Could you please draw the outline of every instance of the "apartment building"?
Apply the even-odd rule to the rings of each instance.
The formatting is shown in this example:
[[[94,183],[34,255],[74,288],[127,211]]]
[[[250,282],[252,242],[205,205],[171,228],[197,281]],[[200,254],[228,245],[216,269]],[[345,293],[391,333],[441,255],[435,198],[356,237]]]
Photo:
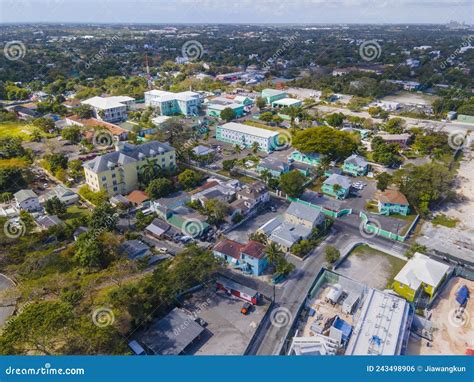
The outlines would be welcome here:
[[[135,98],[124,96],[100,97],[96,96],[81,102],[81,104],[88,105],[93,109],[94,118],[108,122],[119,122],[127,119],[127,112],[132,109],[135,102]]]
[[[143,165],[149,161],[153,162],[162,169],[173,169],[176,165],[176,158],[175,149],[166,143],[162,143],[157,141],[152,141],[139,145],[135,145],[128,143],[118,144],[115,152],[109,153],[95,158],[85,163],[84,168],[86,182],[92,191],[98,192],[104,190],[110,195],[123,194],[127,194],[136,189],[138,185],[138,179],[139,173]]]
[[[225,142],[235,145],[238,145],[244,148],[251,148],[254,142],[258,143],[260,151],[271,152],[276,148],[278,139],[278,132],[259,128],[238,123],[230,122],[221,126],[217,126],[216,131],[216,139]]]
[[[145,99],[145,105],[159,108],[161,115],[168,116],[182,114],[187,116],[198,115],[201,106],[202,100],[199,93],[188,91],[176,93],[160,90],[152,90],[144,93]]]

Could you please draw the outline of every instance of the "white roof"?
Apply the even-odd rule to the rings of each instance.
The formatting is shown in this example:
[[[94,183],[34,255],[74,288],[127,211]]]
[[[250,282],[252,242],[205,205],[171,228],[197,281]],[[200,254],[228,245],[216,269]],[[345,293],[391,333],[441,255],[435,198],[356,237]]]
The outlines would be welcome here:
[[[279,132],[264,129],[238,123],[233,122],[229,122],[221,126],[222,128],[245,134],[251,135],[263,138],[269,138],[277,136]]]
[[[176,93],[161,90],[157,90],[156,89],[145,92],[145,95],[149,95],[156,96],[160,97],[161,102],[165,101],[178,100],[186,101],[191,100],[197,98],[199,98],[199,93],[188,91]]]
[[[122,107],[127,106],[122,102],[133,101],[135,98],[125,96],[121,96],[103,97],[96,96],[88,99],[81,102],[82,104],[86,104],[99,109],[108,109]]]
[[[166,121],[172,117],[166,116],[158,116],[153,118],[152,119],[152,123],[156,124],[154,125],[159,125],[165,122]]]
[[[227,104],[209,103],[208,106],[208,108],[222,111],[223,110],[227,108],[235,109],[239,108],[242,108],[243,105],[241,104],[233,103]]]
[[[447,265],[431,259],[427,256],[417,252],[407,263],[396,276],[395,280],[405,285],[408,285],[411,289],[416,290],[422,282],[428,285],[435,287],[439,284],[449,269],[449,265]]]
[[[275,104],[285,105],[290,106],[294,104],[301,103],[301,101],[297,99],[291,98],[285,98],[272,102]]]

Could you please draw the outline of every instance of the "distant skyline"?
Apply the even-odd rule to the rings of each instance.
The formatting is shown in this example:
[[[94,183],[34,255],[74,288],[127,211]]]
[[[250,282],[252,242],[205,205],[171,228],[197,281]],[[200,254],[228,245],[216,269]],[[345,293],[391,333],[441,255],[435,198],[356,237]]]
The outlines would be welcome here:
[[[369,24],[414,23],[436,23],[443,24],[452,20],[474,24],[474,0],[299,0],[242,0],[238,1],[218,0],[40,0],[0,0],[0,23],[30,23],[34,22],[63,23],[163,23],[171,24],[188,23],[265,23],[308,24],[315,23],[336,24],[365,23]]]

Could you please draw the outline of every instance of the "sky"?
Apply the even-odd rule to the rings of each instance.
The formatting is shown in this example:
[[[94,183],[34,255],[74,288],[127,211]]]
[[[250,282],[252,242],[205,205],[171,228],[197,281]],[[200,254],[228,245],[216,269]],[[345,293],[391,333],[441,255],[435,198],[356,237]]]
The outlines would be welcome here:
[[[229,23],[327,23],[333,24],[360,23],[445,23],[452,20],[474,24],[474,0],[301,0],[0,0],[0,23],[37,22],[69,23],[73,22],[92,23]]]

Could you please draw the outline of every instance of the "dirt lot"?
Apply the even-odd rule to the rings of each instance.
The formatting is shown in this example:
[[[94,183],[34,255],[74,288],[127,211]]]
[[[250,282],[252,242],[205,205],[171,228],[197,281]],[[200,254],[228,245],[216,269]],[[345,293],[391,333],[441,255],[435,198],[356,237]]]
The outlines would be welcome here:
[[[405,264],[405,261],[366,246],[360,246],[355,249],[352,252],[342,264],[337,268],[336,272],[340,274],[379,290],[383,290],[390,286],[394,277]]]
[[[449,281],[447,286],[439,297],[435,306],[433,307],[431,320],[435,328],[433,335],[432,347],[426,346],[427,342],[424,338],[420,341],[416,340],[411,337],[408,349],[408,354],[415,355],[434,355],[438,354],[453,355],[464,355],[467,348],[474,349],[474,302],[472,298],[474,291],[474,282],[459,278],[455,278]],[[459,287],[464,284],[469,288],[471,299],[468,303],[464,315],[459,319],[454,318],[454,312],[458,305],[455,299],[455,294]]]

